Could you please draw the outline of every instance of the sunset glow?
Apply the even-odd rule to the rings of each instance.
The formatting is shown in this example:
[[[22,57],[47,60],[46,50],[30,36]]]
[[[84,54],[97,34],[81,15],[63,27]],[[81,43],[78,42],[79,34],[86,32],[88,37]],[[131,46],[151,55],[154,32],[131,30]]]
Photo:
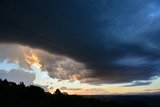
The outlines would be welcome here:
[[[84,83],[85,76],[84,79],[81,76],[85,75],[88,71],[89,74],[89,70],[86,69],[84,65],[69,58],[64,56],[59,56],[52,54],[52,55],[42,50],[37,49],[33,49],[29,47],[17,45],[16,44],[12,45],[7,45],[3,44],[3,46],[16,49],[21,57],[21,58],[18,58],[18,56],[14,56],[14,53],[13,56],[9,59],[8,59],[7,63],[2,63],[5,57],[5,55],[1,55],[1,62],[0,66],[6,66],[7,68],[4,67],[0,69],[7,70],[7,72],[6,76],[9,75],[10,71],[14,69],[23,73],[31,73],[35,75],[35,77],[33,81],[33,84],[38,85],[45,89],[47,91],[54,93],[54,92],[58,87],[62,92],[66,92],[70,94],[87,95],[101,95],[120,94],[141,94],[149,92],[157,92],[160,86],[159,84],[160,80],[158,77],[152,80],[152,84],[148,85],[136,86],[126,86],[133,83],[129,83],[109,84],[105,83],[101,84],[93,84],[85,82]],[[53,62],[54,62],[52,66],[46,64],[51,64],[53,60]],[[3,48],[3,52],[7,51],[9,51]],[[29,80],[25,80],[24,79],[24,84],[25,82]],[[14,63],[13,60],[17,60]],[[2,72],[6,72],[6,71],[1,71],[2,74]],[[23,60],[26,61],[22,63]],[[0,48],[1,48],[2,51],[2,45]],[[25,59],[21,59],[22,57]],[[49,69],[48,67],[52,67]],[[78,67],[78,69],[76,68],[74,67]],[[46,59],[43,58],[48,58]],[[10,66],[12,65],[13,67]],[[79,71],[76,70],[81,70]]]
[[[40,59],[39,58],[36,54],[31,51],[29,55],[25,55],[25,60],[29,65],[33,65],[37,67],[37,68],[41,68],[42,66],[40,63]]]

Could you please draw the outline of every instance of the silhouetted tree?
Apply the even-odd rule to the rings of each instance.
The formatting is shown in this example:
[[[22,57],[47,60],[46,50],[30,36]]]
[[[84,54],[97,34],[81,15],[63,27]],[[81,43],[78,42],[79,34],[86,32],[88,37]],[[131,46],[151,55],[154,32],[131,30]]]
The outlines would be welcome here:
[[[61,93],[64,95],[68,95],[68,93],[66,92]]]
[[[12,82],[8,82],[7,80],[2,81],[1,79],[0,82],[0,106],[9,107],[30,107],[34,106],[43,107],[56,107],[54,106],[63,107],[106,107],[140,107],[138,106],[147,107],[160,107],[160,101],[159,103],[160,96],[148,98],[149,97],[142,97],[142,99],[139,97],[133,97],[132,95],[133,100],[128,96],[125,98],[121,98],[115,97],[119,99],[115,100],[114,98],[108,101],[107,102],[98,100],[94,98],[86,98],[76,95],[69,95],[66,93],[60,93],[62,92],[58,89],[56,90],[54,94],[52,94],[48,92],[43,92],[45,91],[41,88],[40,87],[31,85],[26,87],[23,83],[18,84],[18,85]],[[139,98],[142,100],[137,100]]]
[[[36,94],[43,93],[44,93],[44,90],[40,87],[32,85],[31,85],[27,87],[29,88],[28,89],[35,94],[38,93]]]
[[[57,90],[53,93],[56,95],[62,95],[61,91],[59,89],[55,89]]]
[[[5,87],[8,87],[10,85],[8,81],[5,79],[2,83],[1,85]]]
[[[25,86],[23,82],[21,82],[18,84],[22,87],[26,87]]]

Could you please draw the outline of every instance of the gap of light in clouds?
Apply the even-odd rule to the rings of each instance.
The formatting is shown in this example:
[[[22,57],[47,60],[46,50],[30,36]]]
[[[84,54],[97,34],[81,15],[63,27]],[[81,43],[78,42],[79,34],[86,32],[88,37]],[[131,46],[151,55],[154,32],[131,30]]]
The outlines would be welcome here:
[[[8,60],[4,54],[0,56],[1,61],[0,65],[1,67],[0,72],[6,72],[9,74],[12,69],[22,72],[30,73],[35,75],[35,79],[33,80],[33,84],[38,85],[42,87],[46,87],[45,90],[50,92],[52,93],[58,88],[69,93],[70,94],[118,94],[141,93],[149,89],[154,91],[154,90],[159,88],[160,87],[158,83],[160,80],[157,76],[156,79],[151,80],[152,82],[151,84],[145,85],[141,84],[141,86],[132,86],[132,84],[137,85],[132,83],[111,84],[93,84],[81,82],[81,79],[78,79],[77,74],[78,76],[80,71],[75,71],[71,73],[69,73],[70,71],[68,70],[83,70],[87,72],[87,68],[84,68],[84,65],[80,63],[74,61],[64,56],[60,56],[52,54],[52,55],[48,53],[38,49],[34,49],[24,46],[13,44],[12,45],[6,44],[8,45],[2,44],[6,47],[8,47],[7,50],[6,50],[1,47],[1,50],[6,51],[8,51],[9,47],[14,47],[15,50],[19,51],[19,54],[24,54],[19,56],[23,57],[23,59],[19,58],[18,57],[17,55],[13,53],[13,56],[8,56]],[[46,71],[50,70],[42,64],[43,60],[42,56],[46,58],[47,55],[51,55],[50,56],[49,58],[53,58],[51,56],[54,56],[54,59],[53,59],[48,62],[52,64],[52,60],[54,60],[59,61],[59,60],[57,59],[61,59],[60,62],[58,63],[57,63],[53,61],[54,63],[52,66],[57,68],[52,69],[53,71]],[[58,73],[63,74],[61,73],[66,74],[61,77]],[[51,76],[47,73],[52,73],[53,72],[52,76]],[[131,86],[129,87],[122,87],[126,85]],[[78,68],[72,68],[72,66],[77,67]],[[69,77],[68,78],[64,77],[65,75]],[[44,64],[49,64],[45,62]],[[66,64],[69,63],[67,67]],[[71,76],[75,76],[74,78]],[[55,71],[53,70],[57,70],[58,71]],[[65,67],[62,66],[66,65],[65,66]],[[23,63],[20,62],[22,61]],[[55,65],[58,64],[60,65]],[[27,81],[29,80],[24,80]]]

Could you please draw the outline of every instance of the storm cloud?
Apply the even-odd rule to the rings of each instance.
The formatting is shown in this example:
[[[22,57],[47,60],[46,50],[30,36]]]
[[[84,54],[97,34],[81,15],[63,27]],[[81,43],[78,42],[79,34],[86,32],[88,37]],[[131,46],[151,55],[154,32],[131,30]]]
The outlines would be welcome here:
[[[0,42],[7,43],[17,43],[29,46],[33,48],[38,48],[42,49],[51,53],[62,55],[72,58],[77,61],[83,63],[89,71],[90,76],[86,74],[84,82],[89,82],[112,83],[129,82],[137,80],[147,80],[154,76],[159,76],[160,52],[159,50],[160,42],[159,30],[160,26],[160,2],[157,0],[120,0],[122,1],[114,0],[66,0],[33,0],[26,0],[28,1],[17,0],[13,1],[5,0],[0,5]]]

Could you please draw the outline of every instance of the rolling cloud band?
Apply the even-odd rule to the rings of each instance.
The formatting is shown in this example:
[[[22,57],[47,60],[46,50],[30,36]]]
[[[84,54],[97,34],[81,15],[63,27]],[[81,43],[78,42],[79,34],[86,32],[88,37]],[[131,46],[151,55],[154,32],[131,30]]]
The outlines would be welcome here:
[[[122,1],[114,0],[66,0],[36,0],[38,1],[29,0],[25,1],[17,0],[13,1],[5,0],[0,4],[0,41],[6,43],[17,43],[29,46],[33,48],[39,48],[55,54],[64,55],[84,64],[89,71],[89,75],[83,76],[84,82],[89,82],[94,83],[98,82],[103,83],[112,83],[131,82],[137,80],[148,80],[155,76],[159,76],[160,52],[159,50],[160,42],[159,30],[160,26],[160,2],[157,0],[120,0]],[[88,78],[92,78],[94,80],[86,79]]]

